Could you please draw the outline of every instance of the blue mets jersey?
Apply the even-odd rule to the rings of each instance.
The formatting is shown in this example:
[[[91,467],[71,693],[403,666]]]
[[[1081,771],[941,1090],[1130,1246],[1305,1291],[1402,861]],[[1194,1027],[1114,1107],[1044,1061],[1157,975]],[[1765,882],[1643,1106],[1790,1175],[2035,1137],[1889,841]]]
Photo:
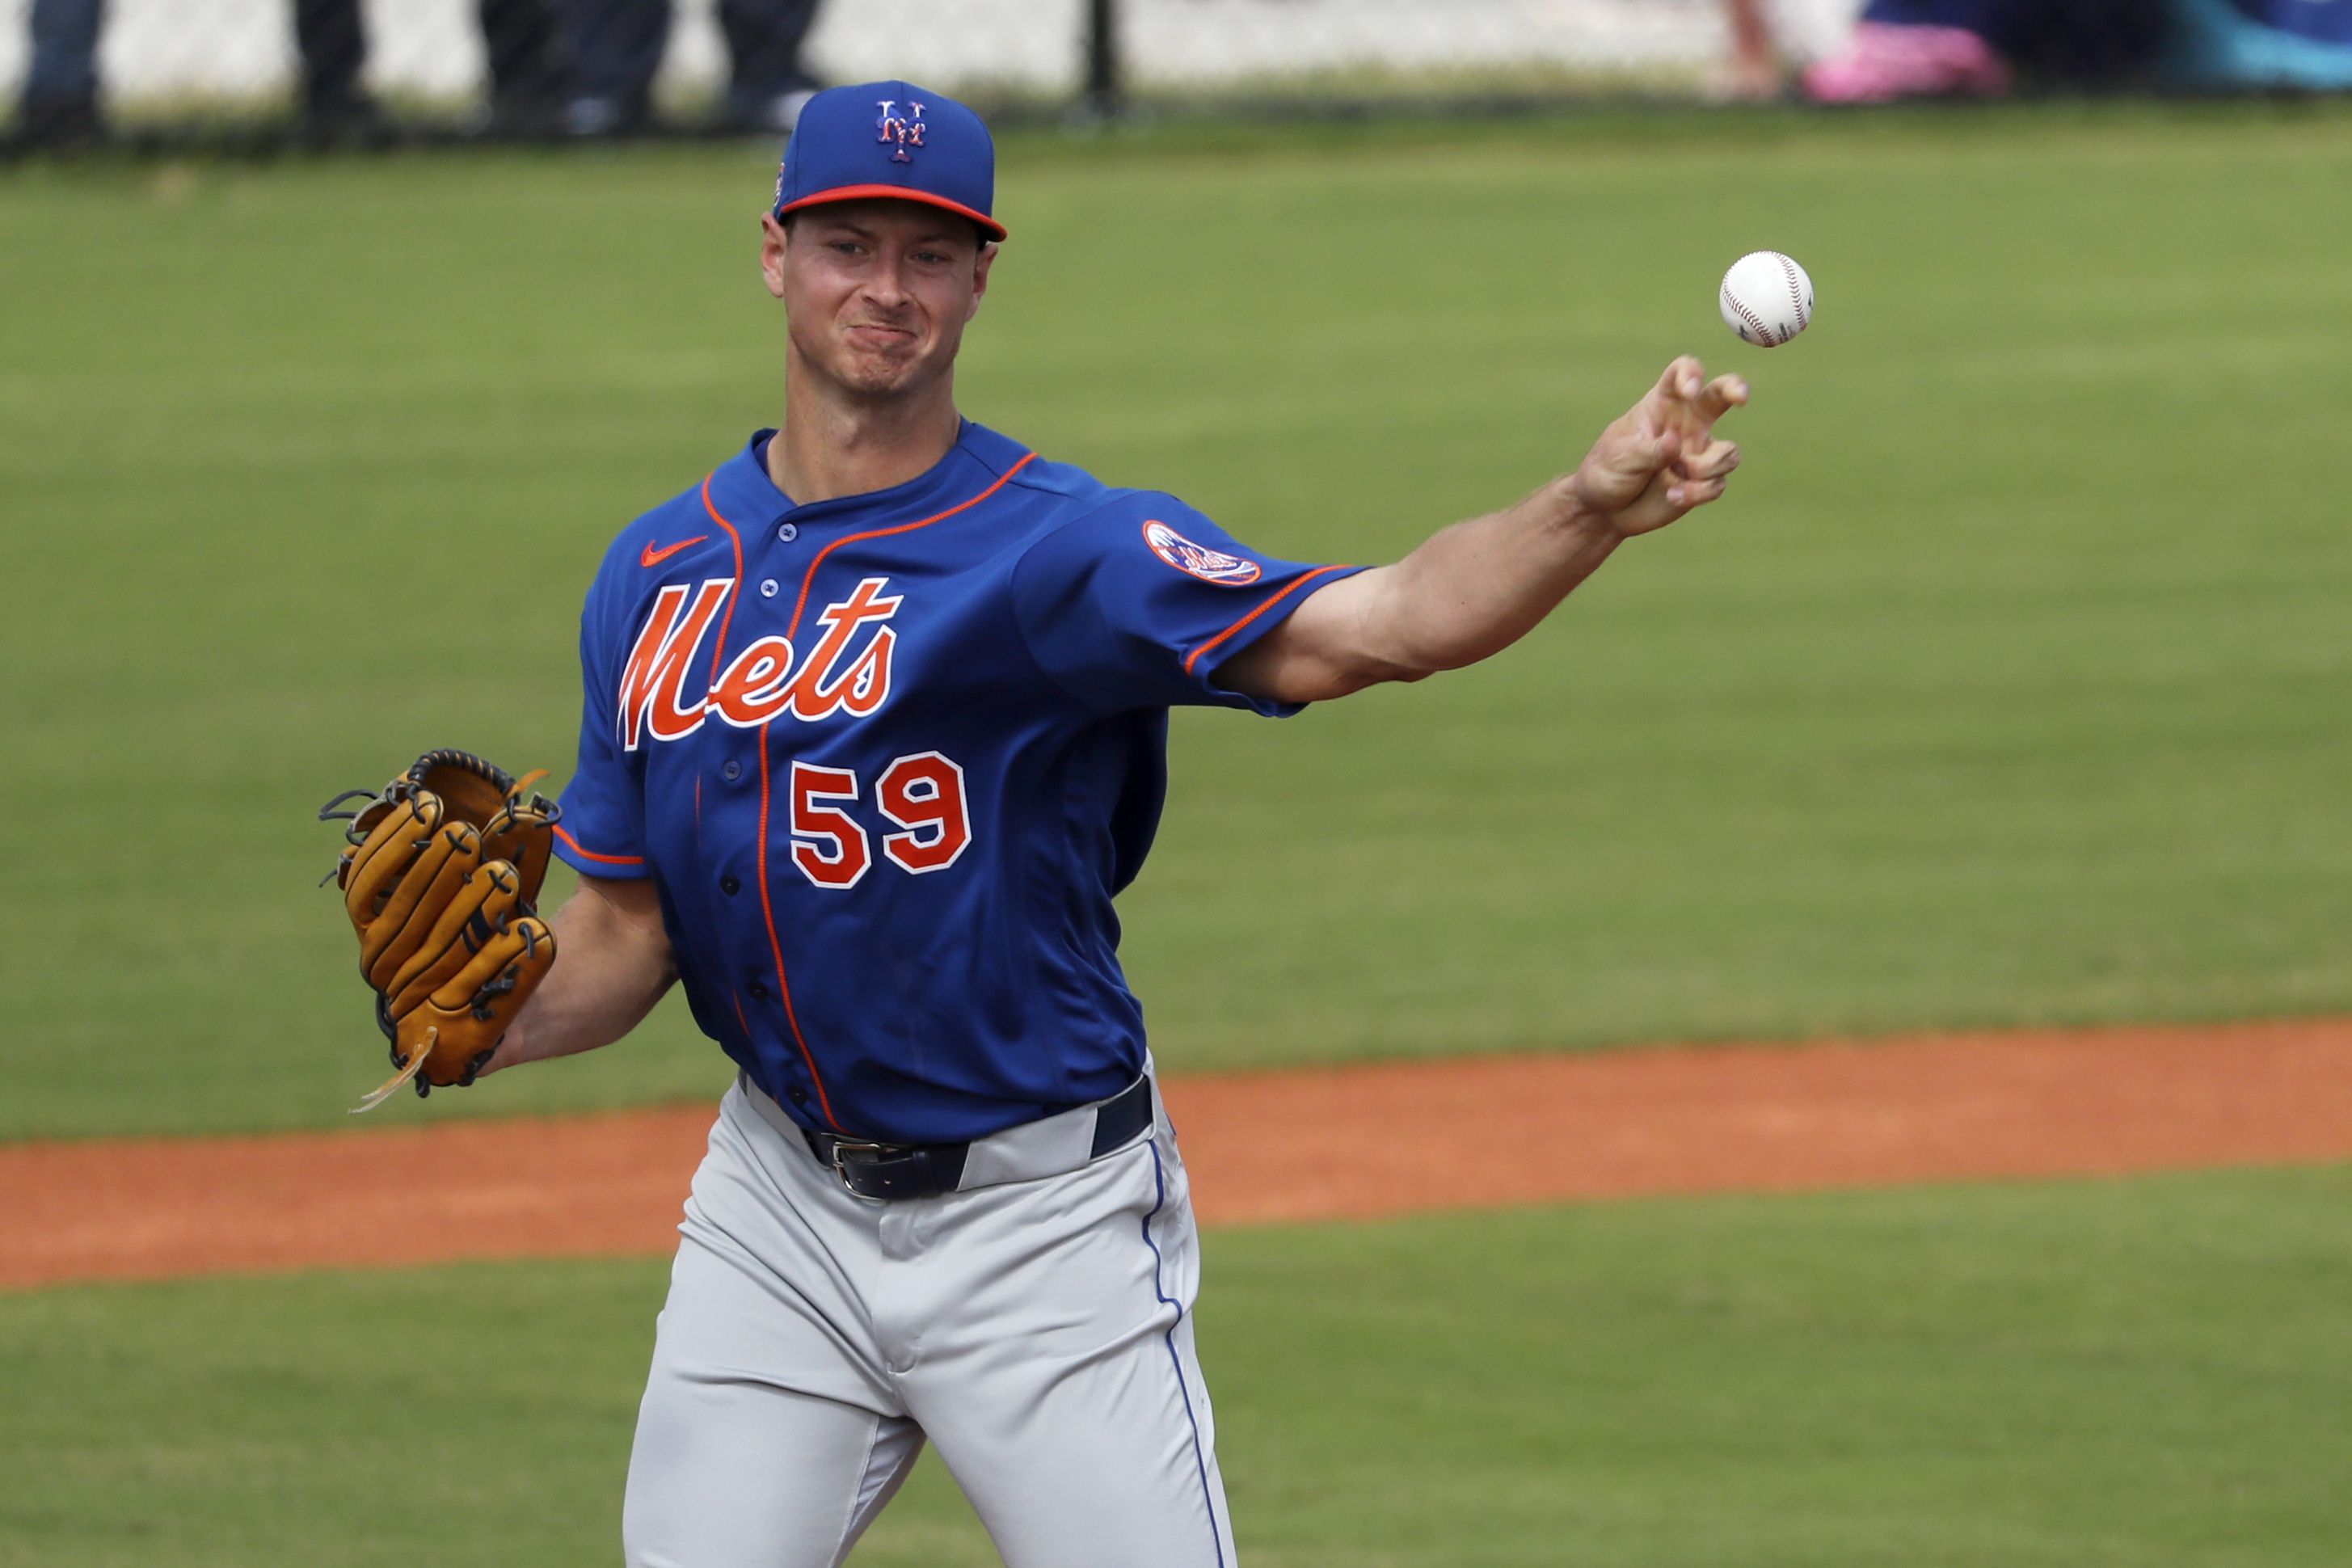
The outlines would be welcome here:
[[[1243,549],[1202,515],[1164,493],[1112,489],[967,421],[952,451],[921,478],[879,492],[796,506],[769,478],[764,431],[701,483],[627,526],[606,554],[586,600],[580,641],[585,698],[577,770],[563,795],[557,854],[593,877],[652,879],[697,1024],[796,1120],[813,1127],[895,1142],[960,1142],[1118,1092],[1142,1068],[1145,1027],[1118,961],[1113,896],[1134,879],[1150,845],[1163,800],[1168,708],[1183,702],[1294,712],[1218,687],[1213,673],[1323,584],[1357,569],[1280,562]]]

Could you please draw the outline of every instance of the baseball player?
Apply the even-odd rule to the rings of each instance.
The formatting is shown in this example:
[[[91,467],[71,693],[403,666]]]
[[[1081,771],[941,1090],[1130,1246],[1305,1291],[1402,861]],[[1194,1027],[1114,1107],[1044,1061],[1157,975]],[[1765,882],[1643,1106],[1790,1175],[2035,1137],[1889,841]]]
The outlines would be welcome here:
[[[1000,253],[991,135],[970,110],[904,80],[824,90],[804,109],[761,229],[761,270],[785,319],[785,418],[618,534],[588,591],[580,640],[585,697],[577,771],[562,796],[556,850],[582,877],[553,924],[564,955],[516,1017],[488,1069],[596,1048],[624,1036],[679,981],[698,1025],[739,1066],[693,1184],[634,1445],[624,1513],[626,1560],[639,1568],[803,1568],[840,1563],[931,1441],[1013,1568],[1221,1568],[1235,1559],[1192,1319],[1199,1262],[1183,1163],[1156,1095],[1140,1008],[1121,976],[1114,898],[1141,868],[1162,803],[1169,709],[1201,703],[1288,716],[1308,702],[1473,663],[1518,639],[1622,543],[1719,496],[1738,456],[1713,427],[1747,388],[1680,359],[1570,473],[1506,510],[1447,527],[1398,563],[1374,568],[1286,562],[1248,548],[1171,495],[1114,488],[959,416],[953,365]]]

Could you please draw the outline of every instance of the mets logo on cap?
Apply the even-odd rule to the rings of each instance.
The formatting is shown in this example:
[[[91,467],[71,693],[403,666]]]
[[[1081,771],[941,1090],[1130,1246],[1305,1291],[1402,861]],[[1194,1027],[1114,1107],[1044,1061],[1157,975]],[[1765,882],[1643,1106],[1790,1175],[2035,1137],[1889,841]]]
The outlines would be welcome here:
[[[912,151],[922,149],[928,127],[923,119],[926,105],[919,101],[909,101],[904,116],[895,112],[900,100],[883,99],[877,100],[880,109],[878,142],[896,144],[890,155],[891,162],[912,163]]]
[[[1198,544],[1156,519],[1144,523],[1142,532],[1149,548],[1164,563],[1204,582],[1224,586],[1244,586],[1256,582],[1263,573],[1259,563]]]
[[[995,151],[986,125],[971,109],[948,97],[904,80],[893,79],[823,89],[804,104],[783,153],[770,211],[779,220],[800,209],[824,203],[883,198],[904,199],[953,212],[973,222],[988,243],[1006,238],[1005,226],[992,216]]]

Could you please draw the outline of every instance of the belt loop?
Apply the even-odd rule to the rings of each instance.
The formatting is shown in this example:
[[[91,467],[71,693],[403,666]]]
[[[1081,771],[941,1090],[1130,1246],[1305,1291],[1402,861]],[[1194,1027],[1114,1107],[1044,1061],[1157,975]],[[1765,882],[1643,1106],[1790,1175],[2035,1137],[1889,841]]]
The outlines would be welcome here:
[[[1097,1107],[1089,1155],[1090,1162],[1125,1146],[1154,1124],[1155,1086],[1147,1073],[1127,1089]]]

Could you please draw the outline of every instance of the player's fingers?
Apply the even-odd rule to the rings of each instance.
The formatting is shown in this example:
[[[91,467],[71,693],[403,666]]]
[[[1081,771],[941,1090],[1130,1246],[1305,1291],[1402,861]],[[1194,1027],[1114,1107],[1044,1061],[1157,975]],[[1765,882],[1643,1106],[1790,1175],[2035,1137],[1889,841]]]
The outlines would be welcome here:
[[[1666,493],[1666,500],[1671,507],[1688,510],[1720,498],[1725,492],[1725,480],[1717,479],[1680,481],[1669,487]]]
[[[1622,463],[1621,470],[1630,476],[1654,474],[1675,471],[1680,460],[1686,439],[1678,429],[1665,428],[1643,438],[1629,448]]]
[[[1612,432],[1599,449],[1609,467],[1628,474],[1652,472],[1672,466],[1679,458],[1687,440],[1683,432],[1675,426],[1659,423],[1646,423],[1636,429],[1621,433]]]
[[[1717,439],[1698,448],[1684,458],[1676,469],[1683,478],[1697,480],[1722,479],[1737,468],[1741,459],[1737,444]]]
[[[1654,390],[1654,395],[1673,401],[1688,402],[1699,396],[1705,385],[1704,365],[1694,356],[1678,356],[1666,368]]]
[[[1719,417],[1732,407],[1744,405],[1749,401],[1750,388],[1743,377],[1728,374],[1706,384],[1696,398],[1701,416],[1711,422]]]

